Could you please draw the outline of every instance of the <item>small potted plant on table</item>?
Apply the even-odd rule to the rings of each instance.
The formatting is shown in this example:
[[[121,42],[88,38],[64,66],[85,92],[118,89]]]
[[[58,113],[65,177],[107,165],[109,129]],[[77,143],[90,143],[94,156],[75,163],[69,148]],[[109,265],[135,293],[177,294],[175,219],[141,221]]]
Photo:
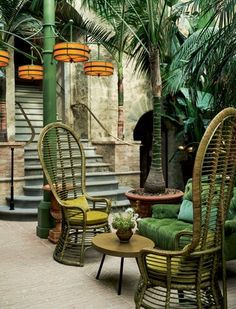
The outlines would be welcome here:
[[[111,224],[113,228],[117,230],[116,233],[117,236],[120,240],[120,242],[128,242],[132,236],[133,234],[133,230],[132,230],[135,226],[137,218],[138,218],[138,214],[134,213],[134,211],[132,208],[128,208],[125,212],[121,213],[121,212],[114,214],[113,219]]]

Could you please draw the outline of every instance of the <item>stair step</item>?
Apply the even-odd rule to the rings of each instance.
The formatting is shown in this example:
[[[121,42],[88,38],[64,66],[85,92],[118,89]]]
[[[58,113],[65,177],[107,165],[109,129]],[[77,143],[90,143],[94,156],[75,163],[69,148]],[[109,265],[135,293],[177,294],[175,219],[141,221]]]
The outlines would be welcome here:
[[[20,119],[16,120],[15,122],[17,126],[17,130],[20,130],[18,129],[23,127],[23,128],[27,127],[25,128],[29,127],[28,122],[24,119],[22,119],[18,120]],[[40,132],[42,130],[43,122],[42,120],[34,120],[34,129],[36,128],[40,128]],[[31,121],[33,120],[31,119],[30,119]]]
[[[112,207],[116,207],[117,204],[129,204],[129,202],[126,197],[124,193],[127,192],[120,189],[112,190],[107,189],[107,190],[89,192],[87,193],[94,197],[104,197],[108,198],[112,200]],[[40,202],[43,198],[42,196],[32,196],[20,195],[16,195],[15,197],[14,195],[14,200],[15,208],[25,208],[23,209],[32,208],[37,208]],[[9,206],[10,198],[8,195],[6,198],[8,204]]]
[[[31,133],[31,130],[28,125],[24,127],[17,127],[17,129],[16,134],[20,135],[21,134],[25,134],[25,130],[28,129]],[[35,133],[39,133],[38,134],[41,132],[42,128],[40,127],[36,127],[38,126],[34,127],[35,131]]]
[[[26,166],[37,166],[39,163],[39,158],[35,149],[35,154],[29,155],[25,155],[25,162]],[[100,155],[98,155],[94,154],[94,155],[86,157],[86,163],[102,163],[103,161],[102,162],[103,157]]]
[[[116,180],[112,180],[114,181],[104,181],[86,182],[86,188],[88,193],[91,194],[95,191],[97,190],[102,191],[109,189],[112,190],[117,190],[118,192],[118,186],[119,182]],[[27,185],[23,187],[25,195],[30,196],[42,196],[43,194],[43,192],[42,185],[37,184],[39,185]]]
[[[16,92],[16,96],[23,97],[27,96],[28,97],[39,97],[43,98],[42,90],[38,89],[35,86],[32,90],[32,87],[29,86],[28,88],[26,87],[19,87],[18,85]]]
[[[98,172],[107,171],[109,167],[109,164],[101,162],[97,162],[93,163],[87,162],[86,165],[86,169],[91,172],[96,171]],[[30,175],[40,175],[43,173],[41,165],[35,165],[37,164],[30,166],[25,166],[25,175],[29,176]]]
[[[38,213],[38,207],[27,207],[22,208],[18,207],[17,202],[17,200],[15,200],[15,209],[10,211],[9,206],[0,206],[0,214],[1,220],[6,220],[11,221],[9,220],[16,221],[37,221]],[[122,211],[128,207],[130,207],[130,204],[128,200],[120,200],[118,201],[113,202],[112,207],[112,211]]]
[[[42,200],[42,196],[30,196],[20,195],[16,195],[15,194],[14,199],[15,208],[25,208],[23,209],[32,208],[30,209],[36,208],[37,210],[40,201]],[[6,198],[9,206],[10,197],[8,196]]]
[[[12,216],[17,217],[26,219],[34,217],[36,220],[38,206],[43,197],[43,192],[42,188],[44,180],[42,168],[39,162],[37,147],[37,141],[40,133],[43,127],[43,98],[42,91],[34,87],[27,86],[22,88],[18,86],[16,90],[16,101],[20,103],[30,120],[35,130],[35,134],[34,141],[29,145],[25,146],[25,173],[23,191],[24,189],[24,195],[14,196],[15,211],[10,211],[8,206],[5,210],[7,216]],[[118,174],[109,170],[110,165],[103,161],[103,156],[96,154],[96,148],[86,139],[80,139],[83,145],[86,158],[86,179],[87,191],[91,196],[106,197],[112,199],[112,207],[115,209],[120,209],[131,206],[124,193],[130,189],[126,187],[120,187],[117,178]],[[31,131],[18,105],[16,103],[16,113],[15,117],[16,121],[16,140],[19,141],[25,142],[29,140],[31,136]],[[7,196],[7,203],[11,199]],[[0,215],[3,207],[0,206]]]
[[[27,208],[29,209],[15,208],[14,210],[10,210],[8,206],[0,206],[0,214],[1,220],[18,221],[36,221],[37,219],[38,212],[37,208]]]
[[[116,173],[114,172],[94,172],[92,173],[86,173],[86,181],[99,181],[113,181],[115,178],[116,180]],[[43,183],[43,174],[39,175],[35,175],[27,176],[24,177],[25,182],[25,186],[34,184],[35,185],[42,185]]]

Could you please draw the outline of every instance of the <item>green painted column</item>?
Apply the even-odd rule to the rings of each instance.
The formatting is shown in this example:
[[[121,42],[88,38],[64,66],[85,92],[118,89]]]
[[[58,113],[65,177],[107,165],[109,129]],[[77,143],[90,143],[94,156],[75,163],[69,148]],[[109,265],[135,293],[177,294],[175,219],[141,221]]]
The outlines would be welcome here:
[[[44,18],[44,45],[43,54],[44,68],[43,91],[43,116],[44,126],[49,123],[56,121],[57,110],[56,103],[56,64],[53,58],[53,47],[55,43],[55,34],[54,30],[55,24],[55,0],[44,0],[44,6],[43,10]],[[44,192],[44,198],[40,203],[38,209],[38,224],[36,234],[41,238],[47,238],[49,231],[54,225],[54,221],[50,213],[50,195],[48,192]]]

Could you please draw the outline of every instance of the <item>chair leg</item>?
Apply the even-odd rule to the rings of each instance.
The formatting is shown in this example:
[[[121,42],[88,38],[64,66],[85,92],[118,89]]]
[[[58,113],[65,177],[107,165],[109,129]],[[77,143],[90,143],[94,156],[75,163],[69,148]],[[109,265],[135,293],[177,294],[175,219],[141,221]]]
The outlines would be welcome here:
[[[141,308],[141,306],[143,299],[146,288],[146,287],[141,277],[140,277],[135,293],[134,297],[135,305],[135,309],[137,309]]]

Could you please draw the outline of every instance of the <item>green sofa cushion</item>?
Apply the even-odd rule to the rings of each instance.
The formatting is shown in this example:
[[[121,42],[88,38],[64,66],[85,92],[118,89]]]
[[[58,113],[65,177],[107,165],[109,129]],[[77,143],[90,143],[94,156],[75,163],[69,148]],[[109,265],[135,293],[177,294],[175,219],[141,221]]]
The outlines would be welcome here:
[[[192,201],[185,199],[181,202],[180,209],[178,216],[178,220],[182,220],[191,223],[193,222],[193,205]]]
[[[233,220],[226,220],[225,223],[225,235],[229,235],[236,232],[236,218]]]
[[[174,250],[174,240],[177,233],[184,230],[187,231],[192,231],[192,224],[172,218],[159,219],[153,218],[144,218],[138,221],[138,230],[141,235],[153,240],[156,246],[162,249],[167,250]]]
[[[177,218],[179,212],[180,206],[179,204],[156,204],[152,206],[152,217],[157,219],[168,218]]]
[[[236,259],[236,252],[235,248],[236,240],[236,233],[232,233],[231,235],[227,235],[225,239],[225,243],[224,250],[226,262],[227,261]]]
[[[235,187],[233,192],[233,196],[231,200],[230,205],[227,216],[227,219],[230,220],[234,219],[235,221],[236,213],[236,187]]]

